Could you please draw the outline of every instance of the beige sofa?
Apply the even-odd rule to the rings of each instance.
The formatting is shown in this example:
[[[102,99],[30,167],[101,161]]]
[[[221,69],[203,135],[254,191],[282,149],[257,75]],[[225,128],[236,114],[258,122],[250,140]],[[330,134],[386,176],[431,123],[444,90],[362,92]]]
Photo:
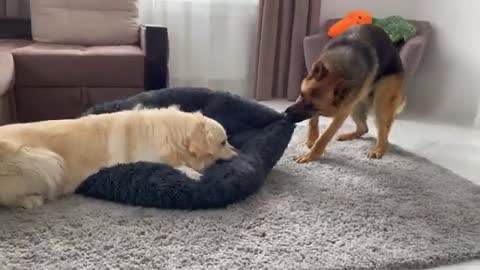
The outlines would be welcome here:
[[[147,90],[164,88],[168,86],[168,35],[166,27],[144,26],[130,20],[129,16],[137,12],[135,0],[121,1],[128,4],[117,5],[115,0],[84,0],[80,2],[72,0],[37,0],[31,2],[32,19],[22,19],[0,18],[0,118],[3,123],[18,121],[23,122],[77,117],[89,107],[99,103],[125,97]]]
[[[13,90],[15,82],[15,69],[13,56],[12,51],[16,49],[27,45],[31,43],[31,41],[19,39],[5,39],[0,41],[0,125],[12,122],[13,119],[16,119],[16,111],[14,99],[14,94]]]

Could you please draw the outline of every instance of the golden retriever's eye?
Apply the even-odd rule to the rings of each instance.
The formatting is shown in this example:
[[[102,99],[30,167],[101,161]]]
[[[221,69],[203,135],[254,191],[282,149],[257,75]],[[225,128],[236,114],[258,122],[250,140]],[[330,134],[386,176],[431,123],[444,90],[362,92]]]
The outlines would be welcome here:
[[[226,140],[222,141],[221,145],[224,146],[226,145]]]

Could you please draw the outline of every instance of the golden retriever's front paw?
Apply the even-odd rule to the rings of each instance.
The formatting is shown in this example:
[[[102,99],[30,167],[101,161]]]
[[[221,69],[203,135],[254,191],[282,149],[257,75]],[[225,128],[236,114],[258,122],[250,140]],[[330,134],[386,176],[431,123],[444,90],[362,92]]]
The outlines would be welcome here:
[[[368,153],[368,158],[371,159],[378,159],[382,158],[385,152],[385,150],[377,148],[376,148],[372,150],[371,150],[369,154]]]
[[[297,156],[293,159],[298,163],[301,164],[309,162],[314,160],[315,159],[314,154],[313,156],[311,152],[308,152],[308,153]]]
[[[33,195],[31,196],[27,196],[19,200],[19,206],[26,209],[30,209],[41,206],[44,204],[44,198],[41,196],[37,195]]]
[[[198,172],[192,168],[191,168],[187,166],[179,166],[175,168],[180,171],[185,174],[185,175],[193,180],[199,181],[201,179],[202,175],[202,174]]]
[[[185,172],[188,177],[196,181],[200,181],[200,180],[203,175],[200,173],[194,170],[187,172]]]

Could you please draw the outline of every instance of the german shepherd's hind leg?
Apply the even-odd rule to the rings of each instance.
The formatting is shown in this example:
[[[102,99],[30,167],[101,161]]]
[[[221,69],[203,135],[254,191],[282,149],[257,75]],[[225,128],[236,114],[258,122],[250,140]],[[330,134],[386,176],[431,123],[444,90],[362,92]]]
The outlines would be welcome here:
[[[347,141],[356,139],[362,136],[367,133],[368,133],[367,118],[368,112],[371,105],[366,101],[361,100],[363,101],[360,101],[355,105],[351,114],[351,116],[356,125],[356,130],[353,132],[339,135],[337,138],[338,141]]]
[[[317,116],[313,116],[309,121],[309,126],[306,144],[308,148],[312,148],[319,136],[319,117]]]
[[[403,89],[404,83],[403,78],[403,74],[395,74],[381,79],[376,85],[374,100],[374,104],[373,104],[378,134],[376,146],[372,149],[368,155],[369,158],[374,159],[381,158],[385,153],[388,147],[389,142],[388,141],[389,134],[396,114],[402,109],[404,102],[404,93]]]
[[[24,146],[13,141],[2,140],[0,143],[0,205],[12,207],[32,208],[43,205],[45,199],[52,199],[58,195],[64,175],[64,160],[58,154],[46,149]]]

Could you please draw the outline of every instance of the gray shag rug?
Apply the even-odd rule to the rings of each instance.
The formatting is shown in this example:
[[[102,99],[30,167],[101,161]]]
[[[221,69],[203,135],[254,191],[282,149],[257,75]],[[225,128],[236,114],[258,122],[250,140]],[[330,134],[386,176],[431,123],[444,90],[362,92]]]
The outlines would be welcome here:
[[[367,138],[351,142],[333,142],[322,160],[301,166],[291,161],[294,155],[306,150],[303,144],[306,128],[298,127],[288,149],[258,194],[225,209],[202,211],[171,211],[131,207],[75,196],[51,203],[41,208],[30,210],[0,210],[0,269],[319,269],[414,269],[459,262],[480,257],[480,187],[424,159],[394,147],[382,160],[368,160],[365,156],[375,141]]]

